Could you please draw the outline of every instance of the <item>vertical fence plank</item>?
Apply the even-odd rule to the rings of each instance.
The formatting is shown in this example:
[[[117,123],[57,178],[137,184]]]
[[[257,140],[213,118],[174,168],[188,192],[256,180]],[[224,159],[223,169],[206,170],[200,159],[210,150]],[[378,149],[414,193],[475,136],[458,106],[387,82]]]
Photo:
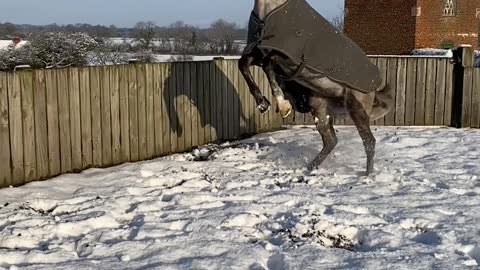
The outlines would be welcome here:
[[[418,58],[407,58],[407,77],[406,84],[405,107],[405,125],[410,126],[414,125],[415,113],[415,102],[417,74],[417,68]]]
[[[154,115],[153,119],[154,123],[153,125],[154,131],[154,149],[155,156],[161,156],[163,153],[163,136],[162,113],[163,110],[162,105],[162,101],[163,75],[161,70],[161,66],[157,64],[152,66],[153,94],[153,105]]]
[[[139,161],[139,137],[138,114],[138,102],[137,79],[136,65],[129,65],[128,68],[129,80],[128,78],[129,84],[129,127],[130,137],[129,135],[130,141],[130,155],[131,161]]]
[[[80,97],[80,101],[81,129],[82,151],[82,167],[85,168],[91,167],[93,165],[92,154],[92,117],[90,87],[90,74],[88,68],[81,68],[79,71]]]
[[[452,107],[453,95],[454,87],[453,82],[454,64],[449,62],[448,60],[444,60],[446,61],[446,76],[445,97],[445,102],[444,117],[444,121],[446,125],[451,125],[452,123]]]
[[[92,136],[92,165],[98,167],[103,165],[102,157],[102,134],[101,111],[101,94],[100,71],[100,67],[96,67],[90,69],[91,104],[92,120],[92,130],[91,128]]]
[[[18,185],[23,184],[25,181],[24,160],[23,139],[23,131],[21,93],[20,78],[18,73],[8,73],[7,77],[8,83],[9,111],[11,147],[12,173],[12,185]]]
[[[425,124],[425,94],[426,76],[427,62],[425,58],[419,58],[417,59],[416,82],[415,88],[414,107],[414,125],[420,126]]]
[[[204,127],[203,123],[205,123],[206,117],[206,105],[205,92],[204,81],[208,80],[205,74],[205,62],[201,62],[196,65],[197,73],[197,77],[195,81],[196,83],[197,108],[196,112],[197,124],[195,133],[197,134],[197,145],[202,145],[207,143],[205,138],[206,132],[205,133],[206,128]]]
[[[69,68],[68,71],[68,89],[70,105],[70,126],[71,134],[72,168],[75,171],[79,171],[83,169],[82,162],[82,152],[81,129],[80,100],[80,94],[79,71],[77,68]]]
[[[46,84],[47,112],[47,121],[48,143],[49,162],[49,166],[50,176],[54,176],[61,173],[60,154],[60,141],[58,113],[58,92],[56,70],[45,70]]]
[[[110,75],[110,98],[111,104],[110,108],[111,112],[111,123],[112,145],[112,164],[116,165],[122,163],[121,142],[121,135],[120,112],[120,89],[119,66],[113,66],[109,69]]]
[[[204,101],[204,113],[202,117],[203,119],[204,136],[204,140],[203,144],[212,142],[211,135],[211,107],[212,107],[210,94],[211,94],[210,87],[211,89],[210,70],[210,63],[205,61],[202,65],[203,76],[202,83],[202,90]]]
[[[170,84],[172,84],[171,74],[172,72],[172,63],[165,63],[160,65],[161,71],[161,78],[162,78],[160,86],[161,86],[162,108],[162,128],[163,134],[162,138],[163,144],[163,150],[162,154],[166,154],[171,153],[172,146],[173,142],[173,139],[171,139],[172,129],[172,123],[169,108],[172,107],[171,102],[172,102]]]
[[[434,125],[442,125],[446,124],[445,117],[444,119],[445,113],[446,84],[447,74],[447,59],[439,59],[437,67],[437,74],[435,84],[436,91],[435,94]],[[447,97],[450,103],[452,97]],[[447,124],[450,125],[450,123]]]
[[[138,133],[139,155],[139,159],[143,160],[147,158],[147,131],[146,126],[147,120],[146,95],[146,88],[145,67],[144,63],[136,66],[137,72],[137,78],[138,100],[138,107],[137,105],[138,113]]]
[[[395,124],[396,105],[397,87],[397,58],[388,58],[387,61],[387,82],[389,86],[391,89],[393,101],[393,106],[389,113],[385,116],[385,125],[392,126],[396,125]]]
[[[177,67],[178,63],[173,63],[168,66],[169,73],[168,71],[168,99],[167,103],[169,110],[168,114],[170,121],[170,138],[171,142],[170,147],[170,153],[176,153],[179,149],[178,145],[179,131],[179,104],[177,94],[177,76],[178,78]]]
[[[462,127],[471,127],[472,109],[472,101],[473,75],[473,68],[465,68],[464,72],[464,76],[463,80],[464,80],[463,95],[462,118],[461,116],[462,122]]]
[[[191,76],[191,95],[190,100],[193,102],[190,102],[191,110],[191,118],[192,123],[191,127],[192,137],[192,146],[194,147],[199,146],[200,134],[203,134],[203,130],[200,124],[200,110],[203,104],[200,104],[201,88],[200,86],[201,74],[200,62],[190,62]]]
[[[68,69],[58,69],[57,72],[58,98],[59,112],[60,145],[61,169],[62,173],[71,172],[72,168],[72,158],[71,139],[70,120],[70,116],[68,84]]]
[[[223,118],[222,103],[223,103],[222,94],[223,91],[221,91],[222,87],[222,64],[220,60],[214,60],[214,75],[215,81],[214,88],[212,88],[213,93],[214,107],[215,107],[213,116],[215,120],[216,139],[220,140],[224,140]]]
[[[119,98],[120,120],[120,129],[121,151],[121,161],[126,162],[131,160],[130,149],[130,119],[129,108],[130,104],[129,83],[130,69],[127,65],[123,65],[119,67]]]
[[[476,128],[480,128],[480,69],[476,68],[474,68],[474,80],[472,96],[472,114],[471,127]]]
[[[0,153],[0,187],[6,187],[12,184],[11,159],[10,133],[9,112],[9,101],[7,81],[7,73],[0,72],[0,145],[3,150]]]
[[[377,58],[377,63],[376,63],[379,69],[381,78],[382,78],[382,86],[383,88],[386,84],[388,80],[388,66],[387,59],[385,58]],[[384,126],[385,124],[385,117],[381,117],[383,118],[378,119],[375,121],[375,125]]]
[[[425,125],[434,125],[435,107],[436,84],[437,74],[437,63],[439,59],[431,58],[427,60],[426,86],[425,107]]]
[[[397,85],[396,102],[395,125],[400,126],[405,125],[405,109],[406,95],[407,63],[407,59],[405,58],[398,59],[397,78]]]
[[[186,147],[185,146],[186,128],[187,130],[186,123],[186,107],[187,105],[185,101],[186,88],[189,87],[185,85],[185,79],[184,77],[187,72],[185,72],[185,63],[176,63],[175,67],[176,79],[176,102],[177,106],[176,109],[178,116],[178,124],[177,141],[178,151],[185,151]]]
[[[25,181],[30,182],[37,179],[36,156],[35,133],[34,110],[34,100],[33,77],[33,72],[31,71],[19,72],[18,75],[20,78],[22,111],[23,133],[24,164],[25,176]]]
[[[183,74],[182,72],[183,80],[183,94],[181,98],[183,102],[183,106],[184,116],[183,120],[184,134],[184,139],[185,145],[184,151],[190,149],[192,145],[192,121],[191,116],[192,104],[191,100],[192,96],[192,85],[191,81],[192,77],[192,66],[187,62],[182,63],[183,69]]]
[[[218,138],[216,114],[217,114],[216,91],[216,61],[212,61],[210,62],[209,63],[209,74],[210,82],[208,90],[209,101],[210,107],[210,141],[213,142],[217,141]]]
[[[155,155],[155,129],[154,116],[155,118],[153,91],[154,93],[153,84],[155,79],[153,73],[153,65],[147,64],[144,69],[146,81],[145,98],[146,96],[146,146],[147,150],[146,154],[147,158],[153,158]]]
[[[237,66],[238,66],[237,61],[231,60],[230,62],[233,72],[233,108],[234,116],[233,114],[234,122],[234,138],[239,138],[241,134],[240,130],[241,124],[241,107],[240,100],[241,96],[240,89],[240,73]]]
[[[48,155],[48,142],[47,119],[46,87],[45,74],[44,70],[35,70],[34,73],[34,95],[35,117],[35,134],[36,150],[37,172],[37,179],[42,179],[46,178],[50,176],[49,172]]]
[[[235,133],[235,126],[238,124],[235,120],[235,110],[234,106],[235,92],[234,72],[235,72],[233,65],[233,61],[227,60],[223,62],[226,64],[227,86],[224,90],[227,95],[227,103],[228,121],[227,119],[228,127],[228,138],[231,140],[236,138]]]
[[[229,123],[228,96],[228,86],[229,82],[228,77],[228,68],[226,60],[220,60],[220,68],[219,73],[220,79],[219,90],[221,97],[221,103],[220,101],[221,108],[221,112],[220,114],[223,128],[222,135],[223,133],[222,140],[226,140],[230,139],[229,127]]]

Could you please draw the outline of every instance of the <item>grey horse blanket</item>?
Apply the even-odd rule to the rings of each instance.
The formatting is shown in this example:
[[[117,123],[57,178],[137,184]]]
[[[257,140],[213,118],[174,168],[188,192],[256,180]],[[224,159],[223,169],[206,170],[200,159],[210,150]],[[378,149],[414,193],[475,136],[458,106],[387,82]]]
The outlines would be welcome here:
[[[283,54],[300,67],[307,66],[337,82],[345,84],[354,89],[364,93],[369,93],[377,90],[382,82],[378,68],[371,62],[361,48],[346,36],[339,32],[304,0],[289,0],[273,11],[262,21],[252,12],[249,22],[247,46],[243,54],[249,54],[253,49],[257,48],[264,52],[268,50],[274,50]]]

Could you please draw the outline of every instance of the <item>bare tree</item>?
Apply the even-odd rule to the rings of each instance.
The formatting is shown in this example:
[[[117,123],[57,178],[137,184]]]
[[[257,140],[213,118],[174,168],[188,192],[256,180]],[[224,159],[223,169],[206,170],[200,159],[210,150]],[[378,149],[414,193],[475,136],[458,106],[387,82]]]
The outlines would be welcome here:
[[[238,27],[236,23],[231,23],[226,21],[222,19],[220,19],[212,23],[210,31],[210,39],[213,41],[218,53],[232,54],[236,52],[235,43],[235,37],[237,33],[237,29]]]
[[[344,30],[344,29],[345,9],[343,7],[339,7],[339,13],[331,19],[331,23],[339,32],[343,32]]]
[[[157,26],[154,22],[148,21],[150,22],[139,22],[135,25],[134,30],[134,38],[141,44],[144,49],[150,49],[153,44],[153,40],[156,38],[157,34]]]

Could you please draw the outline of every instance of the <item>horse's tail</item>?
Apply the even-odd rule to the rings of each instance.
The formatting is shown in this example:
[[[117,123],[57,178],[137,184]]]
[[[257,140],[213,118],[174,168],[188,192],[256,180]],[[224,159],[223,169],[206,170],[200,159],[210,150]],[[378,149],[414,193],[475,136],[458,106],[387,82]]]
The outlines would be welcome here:
[[[376,92],[373,106],[372,111],[370,115],[371,120],[376,120],[384,116],[393,108],[394,104],[394,95],[392,87],[387,83],[384,88]]]

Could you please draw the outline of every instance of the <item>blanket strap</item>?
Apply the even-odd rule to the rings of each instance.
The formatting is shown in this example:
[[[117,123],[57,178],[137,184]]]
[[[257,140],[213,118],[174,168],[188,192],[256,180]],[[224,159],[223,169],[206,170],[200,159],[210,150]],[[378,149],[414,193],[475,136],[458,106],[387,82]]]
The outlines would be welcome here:
[[[306,56],[302,55],[302,62],[300,64],[293,73],[289,75],[291,76],[282,76],[282,79],[286,81],[290,81],[293,80],[305,69],[306,65],[305,57]]]

